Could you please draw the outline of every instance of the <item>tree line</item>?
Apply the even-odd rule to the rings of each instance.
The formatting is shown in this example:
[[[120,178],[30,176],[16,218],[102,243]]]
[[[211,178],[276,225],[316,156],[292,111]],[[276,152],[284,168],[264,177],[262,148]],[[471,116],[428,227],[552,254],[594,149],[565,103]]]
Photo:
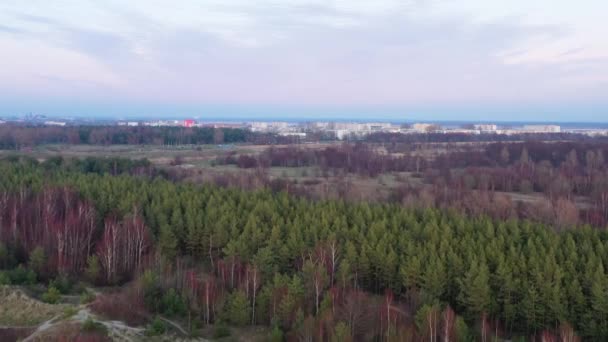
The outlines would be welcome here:
[[[183,127],[148,127],[144,126],[136,127],[110,126],[70,126],[64,127],[42,126],[30,126],[6,124],[0,126],[0,149],[11,150],[47,144],[69,144],[76,145],[80,144],[101,145],[182,145],[243,143],[248,142],[253,143],[266,144],[284,140],[288,142],[288,139],[266,134],[253,133],[243,129],[200,127],[187,128]]]
[[[485,133],[477,134],[455,133],[416,133],[408,134],[400,133],[378,132],[365,136],[362,141],[370,143],[395,144],[430,143],[495,142],[548,141],[579,141],[608,140],[606,137],[591,137],[585,134],[571,133],[528,133],[512,134],[508,135],[504,134]]]
[[[389,155],[377,153],[370,145],[362,143],[355,144],[344,144],[318,149],[303,148],[295,146],[281,147],[270,147],[258,155],[253,156],[244,154],[238,155],[235,151],[215,160],[219,164],[232,164],[244,169],[257,168],[280,167],[306,167],[315,166],[320,168],[323,173],[338,170],[345,173],[352,173],[369,177],[375,177],[382,173],[393,172],[423,170],[427,167],[428,163],[426,159],[407,155],[396,157]]]

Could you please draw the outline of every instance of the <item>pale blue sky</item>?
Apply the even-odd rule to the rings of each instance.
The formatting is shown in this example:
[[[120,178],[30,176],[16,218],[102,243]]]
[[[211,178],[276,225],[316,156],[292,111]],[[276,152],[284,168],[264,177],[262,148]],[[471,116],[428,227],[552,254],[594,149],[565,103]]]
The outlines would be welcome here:
[[[608,1],[524,0],[212,0],[193,1],[123,0],[1,0],[0,5],[0,116],[30,112],[84,116],[104,115],[230,116],[284,116],[328,115],[359,119],[367,116],[400,119],[603,121],[608,121],[608,26],[606,19]]]

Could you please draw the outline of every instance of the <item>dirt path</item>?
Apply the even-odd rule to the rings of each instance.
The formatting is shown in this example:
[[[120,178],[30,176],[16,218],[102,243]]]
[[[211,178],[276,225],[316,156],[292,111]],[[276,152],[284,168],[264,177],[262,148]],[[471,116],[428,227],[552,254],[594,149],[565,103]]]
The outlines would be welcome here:
[[[57,322],[56,322],[60,317],[61,316],[56,316],[39,325],[36,329],[31,335],[24,339],[23,338],[23,342],[31,341],[39,335],[44,332],[48,330],[57,324]]]
[[[179,331],[185,336],[188,336],[189,334],[188,332],[177,323],[166,318],[161,316],[159,316],[160,319],[165,322],[171,325]]]
[[[41,302],[27,295],[20,288],[3,288],[0,304],[9,305],[5,308],[6,314],[14,314],[17,308],[24,307],[33,312],[37,310],[43,311],[47,316],[40,319],[38,324],[23,327],[19,324],[5,324],[0,329],[30,329],[22,341],[26,342],[43,341],[56,334],[67,326],[71,325],[81,330],[80,326],[89,320],[102,325],[107,329],[108,336],[112,341],[131,342],[146,341],[150,338],[145,336],[145,329],[140,327],[132,327],[121,321],[105,320],[93,313],[89,308],[90,304],[71,305],[64,304],[58,305],[52,305]],[[207,340],[200,338],[190,339],[188,331],[180,323],[162,316],[158,317],[169,326],[175,333],[158,337],[158,341],[189,341],[206,342]],[[74,313],[67,317],[65,309],[72,308]],[[86,289],[92,293],[99,294],[95,289]]]

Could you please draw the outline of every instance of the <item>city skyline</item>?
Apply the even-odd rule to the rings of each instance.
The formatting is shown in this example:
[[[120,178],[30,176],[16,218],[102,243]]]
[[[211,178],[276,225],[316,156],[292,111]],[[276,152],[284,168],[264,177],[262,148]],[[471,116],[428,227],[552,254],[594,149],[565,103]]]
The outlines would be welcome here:
[[[165,1],[131,1],[127,4],[111,0],[91,2],[59,1],[49,2],[7,0],[0,4],[0,44],[3,54],[3,67],[0,71],[0,116],[33,112],[54,116],[204,116],[235,118],[321,118],[365,120],[377,117],[386,120],[424,120],[608,122],[608,43],[604,38],[608,31],[601,14],[608,12],[608,3],[592,0],[581,6],[568,1],[512,1],[506,4],[476,0],[444,1],[325,1],[309,0],[248,2],[241,0],[219,1],[183,1],[178,8]]]

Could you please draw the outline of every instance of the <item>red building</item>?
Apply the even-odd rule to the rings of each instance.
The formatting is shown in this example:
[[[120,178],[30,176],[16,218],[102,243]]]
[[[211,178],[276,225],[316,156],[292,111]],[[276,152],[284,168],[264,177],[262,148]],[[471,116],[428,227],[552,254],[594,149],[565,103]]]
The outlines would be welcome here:
[[[195,125],[195,121],[191,119],[187,119],[183,121],[183,126],[186,127],[193,127]]]

